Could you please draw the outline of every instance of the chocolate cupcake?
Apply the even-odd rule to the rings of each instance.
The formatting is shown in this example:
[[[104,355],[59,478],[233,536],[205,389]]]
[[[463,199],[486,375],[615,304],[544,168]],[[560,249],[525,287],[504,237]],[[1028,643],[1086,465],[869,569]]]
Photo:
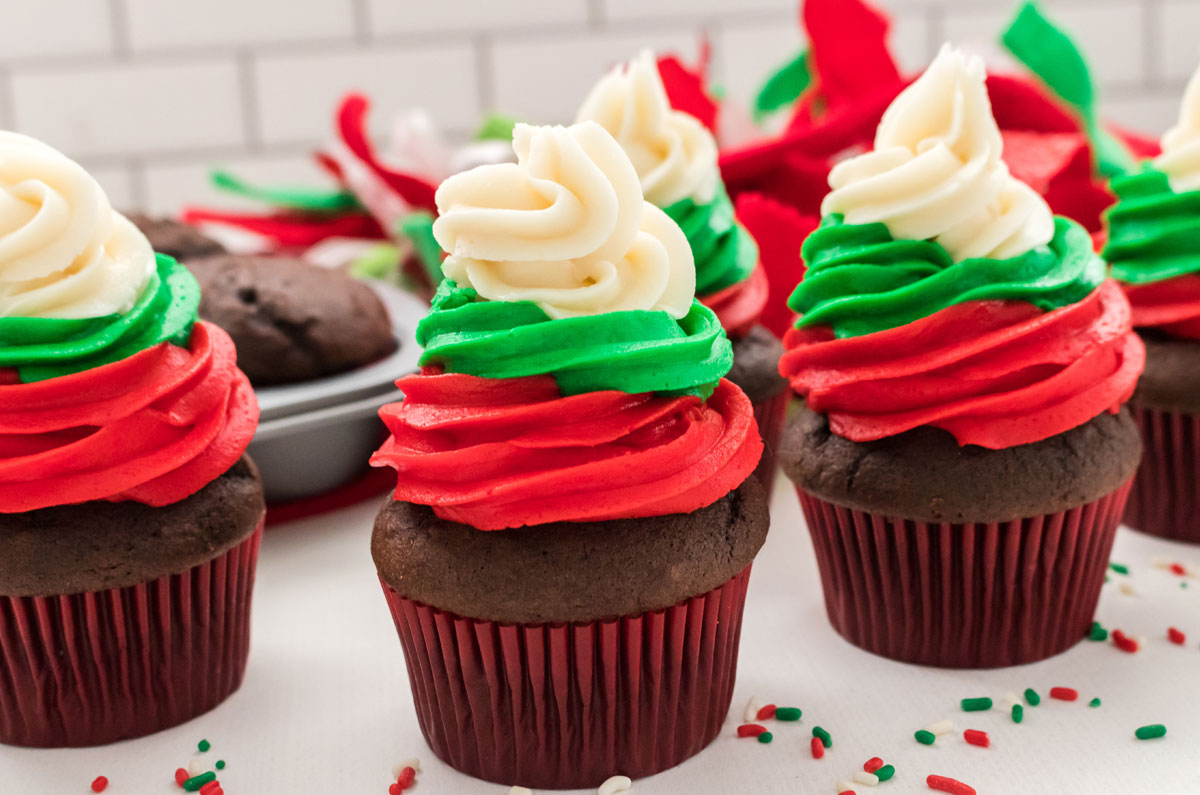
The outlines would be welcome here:
[[[750,397],[766,449],[757,474],[770,492],[774,480],[776,451],[789,397],[786,381],[778,376],[777,365],[783,347],[759,321],[768,297],[768,284],[754,239],[737,219],[718,170],[716,141],[711,131],[692,115],[672,108],[653,54],[644,52],[629,63],[617,66],[595,86],[578,113],[577,121],[595,121],[607,129],[623,147],[636,167],[646,200],[664,210],[683,229],[694,254],[697,297],[716,314],[732,343],[735,363],[728,377]]]
[[[873,150],[834,167],[821,226],[803,245],[807,271],[789,302],[800,318],[785,338],[781,372],[807,403],[785,430],[781,463],[797,486],[820,566],[828,615],[838,633],[869,651],[908,662],[955,667],[994,667],[1031,662],[1061,652],[1081,639],[1090,626],[1116,529],[1141,450],[1132,419],[1123,408],[1142,368],[1144,348],[1131,330],[1129,305],[1080,225],[1054,216],[1034,190],[1010,176],[1001,159],[1001,137],[989,110],[983,63],[946,47],[925,73],[898,97],[881,122]]]
[[[1124,522],[1137,530],[1172,539],[1200,543],[1200,364],[1200,70],[1186,88],[1179,123],[1162,138],[1162,154],[1135,173],[1116,178],[1111,184],[1119,199],[1107,214],[1109,234],[1104,254],[1111,264],[1113,277],[1122,285],[1132,306],[1133,323],[1146,345],[1146,368],[1131,402],[1147,450],[1132,489]]]
[[[644,201],[634,167],[617,142],[598,124],[584,123],[568,128],[518,126],[513,137],[519,163],[481,167],[445,180],[438,192],[437,240],[449,255],[432,312],[419,326],[423,371],[398,381],[406,399],[381,411],[391,436],[371,462],[398,470],[396,494],[377,517],[371,550],[404,648],[421,729],[434,753],[458,770],[487,780],[546,788],[594,787],[612,775],[647,776],[673,766],[702,749],[719,733],[732,697],[743,603],[752,559],[766,537],[768,515],[764,489],[752,474],[763,452],[749,399],[723,376],[732,364],[732,350],[713,312],[694,299],[695,270],[686,237],[665,213]]]
[[[169,218],[153,217],[144,213],[131,213],[127,217],[148,239],[154,251],[171,257],[185,264],[192,259],[213,256],[226,253],[224,246],[206,235],[194,226]]]
[[[0,132],[0,162],[12,195],[4,210],[4,254],[0,258],[0,445],[4,464],[0,478],[0,712],[0,743],[36,746],[92,746],[147,734],[181,723],[216,706],[239,686],[247,659],[251,592],[265,505],[257,472],[243,454],[256,428],[259,408],[228,336],[217,327],[195,320],[200,293],[193,277],[171,257],[155,254],[148,240],[129,220],[112,210],[101,188],[81,167],[41,142],[10,132]]]
[[[238,365],[256,387],[307,381],[352,370],[382,358],[395,350],[396,343],[387,311],[370,286],[340,271],[314,266],[293,258],[238,255],[223,255],[189,262],[189,267],[201,286],[200,316],[224,329],[233,339],[238,349]]]

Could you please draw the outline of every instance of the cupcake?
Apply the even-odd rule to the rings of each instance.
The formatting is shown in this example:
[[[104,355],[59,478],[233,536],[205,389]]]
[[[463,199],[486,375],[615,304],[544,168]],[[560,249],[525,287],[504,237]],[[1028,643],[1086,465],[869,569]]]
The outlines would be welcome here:
[[[723,376],[731,366],[732,350],[713,311],[693,299],[695,274],[690,247],[678,226],[643,197],[634,166],[611,135],[595,123],[565,127],[516,126],[513,143],[519,163],[480,167],[447,179],[437,191],[436,237],[449,256],[431,314],[418,326],[423,372],[399,380],[406,399],[380,411],[391,435],[371,463],[397,469],[397,489],[376,520],[371,549],[407,660],[418,720],[433,753],[460,771],[491,781],[543,788],[594,787],[615,773],[639,778],[667,769],[701,750],[720,730],[732,696],[742,611],[751,563],[768,530],[765,490],[752,476],[762,450],[749,399]]]
[[[315,266],[294,258],[241,255],[224,255],[191,261],[188,266],[201,286],[200,316],[224,329],[236,344],[239,367],[256,387],[301,382],[346,372],[371,363],[392,353],[396,344],[388,311],[370,286],[342,272]]]
[[[164,217],[155,217],[142,213],[131,213],[126,216],[145,236],[155,252],[169,256],[180,262],[185,263],[192,259],[218,255],[226,253],[225,247],[217,241],[209,237],[192,225]]]
[[[782,434],[781,466],[796,484],[819,562],[829,618],[837,631],[857,646],[893,659],[947,667],[993,667],[1032,662],[1065,650],[1083,637],[1092,620],[1113,539],[1141,451],[1135,423],[1123,407],[1143,366],[1144,349],[1131,329],[1129,305],[1078,223],[1053,215],[1033,189],[1011,177],[1001,159],[1001,139],[988,105],[982,61],[945,47],[927,71],[895,99],[879,126],[873,149],[834,168],[821,226],[804,243],[806,274],[789,301],[799,320],[785,338],[781,372],[806,402]]]
[[[1133,324],[1146,345],[1146,367],[1130,405],[1141,429],[1146,453],[1133,486],[1124,522],[1143,532],[1200,544],[1200,306],[1200,70],[1192,77],[1184,96],[1179,123],[1162,138],[1162,154],[1135,173],[1115,179],[1112,184],[1119,200],[1108,214],[1109,239],[1104,254],[1131,304]]]
[[[214,707],[239,687],[247,658],[251,593],[264,509],[258,473],[243,453],[256,427],[259,410],[227,334],[195,318],[200,293],[193,277],[171,257],[155,254],[147,238],[112,208],[100,187],[79,165],[35,139],[2,131],[0,149],[5,201],[0,208],[0,457],[0,743],[45,747],[95,745],[140,736],[181,723]]]
[[[774,479],[776,449],[789,397],[786,382],[777,375],[777,364],[782,351],[778,339],[759,322],[768,296],[768,285],[755,240],[736,219],[717,164],[717,142],[708,128],[692,115],[672,108],[653,54],[644,52],[628,64],[617,66],[595,86],[578,113],[577,121],[596,121],[617,139],[636,168],[646,200],[664,210],[683,230],[692,249],[696,270],[696,294],[715,313],[733,344],[734,362],[728,378],[750,397],[765,447],[758,475],[769,491]]]

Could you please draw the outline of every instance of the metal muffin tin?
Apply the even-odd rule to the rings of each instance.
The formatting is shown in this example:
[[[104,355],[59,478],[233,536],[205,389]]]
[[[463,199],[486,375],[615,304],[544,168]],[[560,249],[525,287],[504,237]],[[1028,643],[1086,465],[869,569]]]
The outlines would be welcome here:
[[[261,470],[266,500],[276,503],[321,495],[349,482],[364,470],[367,460],[381,440],[385,428],[376,413],[382,405],[399,400],[404,395],[393,385],[396,379],[417,369],[420,350],[415,338],[415,325],[430,310],[421,300],[387,283],[367,280],[388,311],[397,345],[396,351],[381,360],[349,372],[315,380],[255,389],[260,408],[260,424],[248,451]]]

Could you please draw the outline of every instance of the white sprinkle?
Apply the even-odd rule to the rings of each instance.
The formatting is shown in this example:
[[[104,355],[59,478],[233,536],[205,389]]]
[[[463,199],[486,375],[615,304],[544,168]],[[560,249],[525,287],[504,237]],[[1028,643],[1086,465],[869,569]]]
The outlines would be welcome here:
[[[1133,597],[1139,596],[1137,592],[1132,585],[1132,584],[1127,581],[1123,581],[1119,583],[1119,589],[1122,594]]]
[[[1152,563],[1155,568],[1169,570],[1174,562],[1171,558],[1161,557],[1163,556],[1158,556],[1152,559]]]
[[[195,777],[207,772],[208,768],[207,764],[201,757],[195,757],[189,763],[188,767],[189,777]]]
[[[392,770],[392,777],[394,780],[399,778],[404,768],[408,767],[412,767],[415,773],[421,773],[421,766],[419,758],[410,758],[397,763]]]
[[[868,786],[877,786],[879,782],[878,776],[864,771],[857,771],[853,777],[854,782]]]
[[[1022,703],[1020,697],[1015,693],[1010,691],[1005,694],[1004,699],[1005,701],[1010,707],[1014,705]]]
[[[748,702],[744,714],[744,722],[748,723],[756,721],[758,712],[764,705],[760,699],[756,696],[752,696]]]
[[[953,732],[954,728],[953,722],[949,719],[945,719],[931,724],[925,727],[925,730],[937,736],[943,736]]]
[[[841,780],[836,783],[837,790],[839,794],[843,792],[849,791],[853,792],[853,787],[854,785],[850,782],[843,780]]]
[[[625,776],[618,775],[610,778],[600,785],[598,789],[598,795],[618,795],[630,791],[632,784],[631,779]]]
[[[508,795],[533,795],[533,791],[527,788],[519,786],[513,786],[509,791]]]

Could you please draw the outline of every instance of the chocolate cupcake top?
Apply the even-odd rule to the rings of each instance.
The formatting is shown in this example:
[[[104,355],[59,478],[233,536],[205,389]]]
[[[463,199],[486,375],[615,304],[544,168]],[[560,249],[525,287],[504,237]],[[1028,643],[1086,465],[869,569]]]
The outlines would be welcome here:
[[[948,430],[960,443],[1002,448],[1039,441],[1083,424],[1100,413],[1116,411],[1131,395],[1145,356],[1140,342],[1131,331],[1129,306],[1117,285],[1105,279],[1105,263],[1093,252],[1089,235],[1075,222],[1053,215],[1037,193],[1011,176],[1001,158],[1002,141],[988,102],[982,61],[945,47],[927,71],[900,94],[882,118],[872,151],[842,162],[831,171],[822,224],[803,244],[807,272],[788,303],[800,315],[787,336],[780,371],[814,411],[826,413],[833,432],[858,443],[884,438],[926,425]]]
[[[0,132],[0,311],[0,513],[15,513],[94,500],[135,501],[158,507],[187,498],[227,470],[239,459],[254,432],[259,410],[246,378],[236,368],[232,342],[220,329],[195,321],[199,294],[194,278],[170,257],[155,254],[148,240],[128,219],[113,211],[101,187],[80,166],[45,144],[13,132]]]
[[[1178,123],[1162,137],[1162,155],[1143,164],[1140,171],[1115,178],[1111,184],[1119,200],[1107,213],[1109,235],[1104,255],[1112,265],[1112,276],[1121,283],[1132,306],[1134,327],[1153,330],[1166,336],[1189,340],[1200,339],[1200,68],[1186,87]]]
[[[741,483],[757,463],[762,449],[746,395],[722,378],[731,367],[731,347],[713,313],[694,299],[695,271],[686,237],[665,213],[644,200],[635,168],[612,136],[596,123],[583,123],[568,128],[517,126],[513,138],[519,163],[483,166],[445,180],[437,192],[439,215],[433,230],[448,256],[431,315],[417,327],[423,373],[399,380],[407,399],[380,412],[393,435],[371,461],[399,471],[396,499],[431,506],[438,516],[488,530],[560,521],[585,521],[687,513],[717,500]]]
[[[165,217],[153,217],[144,213],[133,213],[126,216],[146,237],[155,251],[185,263],[192,259],[223,254],[226,250],[220,243],[204,234],[194,226]]]
[[[715,312],[730,335],[742,336],[760,317],[767,298],[767,277],[758,264],[758,248],[748,231],[735,220],[733,207],[722,182],[717,160],[717,143],[711,131],[692,115],[671,107],[659,68],[651,52],[645,51],[627,64],[618,65],[595,86],[577,114],[577,121],[596,121],[614,136],[631,159],[640,180],[645,200],[663,209],[683,230],[693,253],[696,272],[695,293]]]

